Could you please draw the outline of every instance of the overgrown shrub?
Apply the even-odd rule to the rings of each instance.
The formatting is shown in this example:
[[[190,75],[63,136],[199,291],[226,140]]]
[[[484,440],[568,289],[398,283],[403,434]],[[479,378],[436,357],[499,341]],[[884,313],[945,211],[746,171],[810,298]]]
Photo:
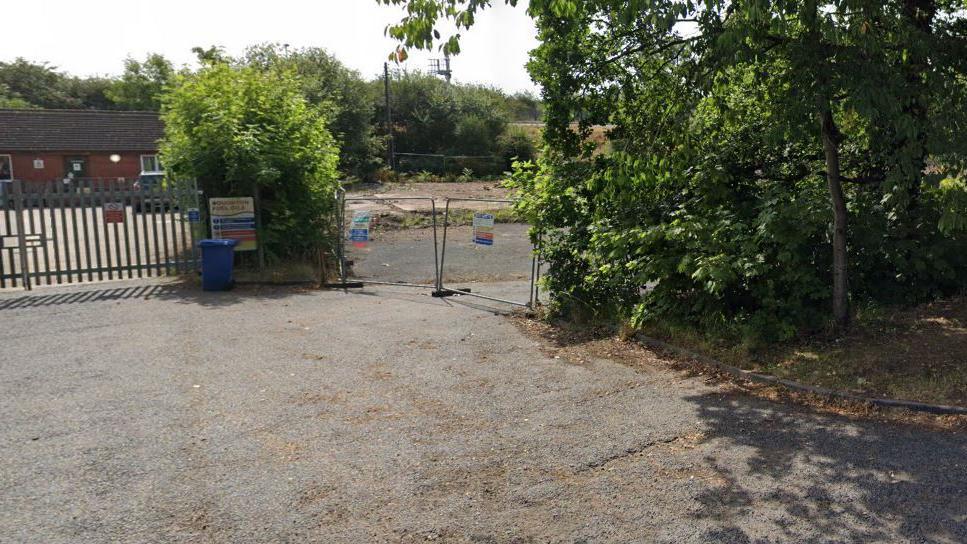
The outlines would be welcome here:
[[[746,70],[738,70],[709,94],[683,89],[675,79],[653,80],[639,93],[672,93],[683,102],[676,110],[655,102],[627,102],[616,123],[617,152],[575,160],[551,152],[539,165],[523,164],[513,176],[524,195],[522,209],[544,235],[543,254],[549,267],[546,277],[556,311],[696,328],[711,336],[756,345],[826,328],[830,321],[832,263],[829,200],[820,145],[812,137],[790,138],[777,107],[762,99],[769,87]],[[881,184],[848,183],[850,289],[854,303],[911,303],[954,292],[967,285],[967,256],[964,231],[967,196],[962,183],[952,178],[933,186],[926,177],[915,207],[903,221],[889,210]],[[844,114],[842,162],[847,175],[858,177],[871,155],[870,125]],[[668,132],[658,140],[648,123],[663,124]],[[624,128],[625,114],[629,123],[643,123],[635,133]]]
[[[331,241],[327,235],[334,209],[334,192],[337,186],[338,146],[327,128],[328,108],[311,106],[303,95],[300,81],[294,72],[286,70],[263,71],[248,67],[234,67],[224,63],[208,65],[195,74],[179,76],[173,89],[164,98],[163,113],[166,130],[162,148],[163,160],[169,173],[176,178],[195,178],[206,197],[260,196],[263,225],[260,241],[270,259],[310,255]]]
[[[510,116],[504,95],[498,90],[476,85],[450,84],[436,77],[414,72],[401,72],[391,79],[391,91],[396,151],[400,153],[489,156],[495,153],[499,136],[504,132]],[[375,118],[378,122],[385,118],[382,81],[374,81],[372,94],[376,102]],[[416,159],[412,170],[431,169],[443,174],[444,164],[438,159]],[[449,165],[449,171],[458,172],[467,165]]]
[[[510,171],[514,162],[519,161],[523,162],[532,161],[536,158],[536,145],[533,138],[529,132],[519,127],[510,126],[498,139],[497,144],[497,155],[501,160],[505,169]]]

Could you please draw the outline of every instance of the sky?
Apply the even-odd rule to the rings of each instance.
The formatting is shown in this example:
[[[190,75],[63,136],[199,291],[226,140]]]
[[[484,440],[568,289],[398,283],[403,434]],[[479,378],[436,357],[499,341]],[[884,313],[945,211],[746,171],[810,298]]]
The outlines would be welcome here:
[[[240,54],[247,45],[263,42],[287,43],[292,47],[323,47],[368,78],[377,75],[396,42],[384,36],[385,25],[399,20],[402,12],[398,7],[378,5],[375,0],[32,0],[25,2],[5,2],[3,38],[0,42],[0,60],[8,61],[18,57],[47,62],[74,75],[118,75],[125,57],[142,58],[153,51],[164,55],[178,65],[193,63],[192,46],[223,45],[229,54]],[[462,36],[461,54],[453,59],[454,80],[490,84],[511,92],[536,89],[525,70],[529,51],[536,46],[536,29],[525,13],[526,1],[513,8],[496,1],[494,7],[479,16],[476,25]],[[412,52],[404,67],[426,70],[430,58],[443,56],[438,53]]]

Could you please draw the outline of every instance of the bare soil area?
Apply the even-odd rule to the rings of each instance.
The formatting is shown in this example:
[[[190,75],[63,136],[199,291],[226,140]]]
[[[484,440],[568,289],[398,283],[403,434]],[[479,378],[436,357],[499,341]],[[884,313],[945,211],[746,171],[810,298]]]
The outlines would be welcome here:
[[[479,182],[453,183],[419,183],[415,182],[370,184],[361,184],[354,187],[347,193],[348,197],[378,196],[383,198],[425,196],[434,198],[441,207],[447,198],[500,199],[513,199],[513,191],[503,186],[504,181],[481,181]],[[460,208],[466,208],[474,207],[474,203],[461,203]]]
[[[848,334],[839,338],[823,334],[753,351],[704,339],[693,332],[653,328],[647,334],[713,357],[741,368],[811,385],[844,391],[868,397],[879,397],[967,407],[967,300],[959,297],[911,308],[885,309],[861,312]]]
[[[857,418],[899,422],[930,428],[966,431],[967,427],[967,416],[926,414],[904,410],[882,410],[867,404],[794,391],[782,387],[745,381],[677,353],[664,353],[659,349],[646,346],[631,337],[624,338],[619,331],[603,326],[582,326],[544,321],[520,317],[514,320],[520,330],[541,343],[545,355],[565,360],[573,364],[584,364],[601,359],[616,361],[634,368],[643,369],[659,367],[679,372],[684,376],[703,379],[707,384],[717,384],[736,393],[778,402],[805,405],[818,412]],[[857,344],[850,347],[858,351],[862,346]],[[870,396],[886,396],[872,393],[864,392]],[[849,389],[845,384],[841,384],[843,390]],[[758,372],[769,373],[760,367]]]

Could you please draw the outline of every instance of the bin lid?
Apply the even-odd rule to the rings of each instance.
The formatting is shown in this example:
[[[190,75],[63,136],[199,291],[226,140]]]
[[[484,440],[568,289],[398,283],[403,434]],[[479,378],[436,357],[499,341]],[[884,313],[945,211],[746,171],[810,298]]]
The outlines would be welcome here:
[[[237,244],[237,240],[231,239],[203,239],[197,244],[201,247],[233,247]]]

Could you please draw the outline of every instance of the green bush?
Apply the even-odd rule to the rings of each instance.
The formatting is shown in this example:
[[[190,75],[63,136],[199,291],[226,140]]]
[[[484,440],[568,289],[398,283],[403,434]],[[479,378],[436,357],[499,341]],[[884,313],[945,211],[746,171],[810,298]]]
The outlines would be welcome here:
[[[616,120],[620,149],[605,155],[565,161],[552,152],[537,165],[522,163],[513,176],[523,195],[522,211],[544,236],[542,255],[548,264],[546,280],[557,312],[630,320],[640,325],[657,323],[697,328],[714,338],[726,338],[753,346],[827,328],[830,322],[832,264],[829,200],[820,145],[808,136],[793,139],[777,119],[784,113],[761,98],[767,87],[741,70],[709,94],[681,89],[675,79],[651,80],[649,92],[672,93],[686,103],[672,111],[655,102],[628,102]],[[955,292],[967,285],[967,254],[964,250],[967,199],[962,182],[950,178],[934,186],[926,179],[915,206],[904,219],[891,212],[880,184],[854,183],[846,185],[850,229],[849,264],[851,296],[854,304],[908,304]],[[844,115],[842,143],[844,171],[857,178],[871,155],[870,125]],[[651,121],[670,127],[661,139],[652,138]],[[644,123],[636,132],[623,131],[623,123]]]
[[[371,180],[384,161],[384,141],[373,134],[374,106],[371,86],[364,81],[359,73],[347,67],[331,54],[320,48],[303,48],[290,50],[278,44],[260,44],[247,49],[244,57],[237,62],[240,66],[252,66],[264,71],[293,70],[298,77],[302,93],[310,104],[317,106],[324,105],[332,110],[328,127],[340,146],[340,169],[345,175]]]
[[[327,109],[310,105],[302,94],[301,82],[293,71],[273,70],[265,71],[216,62],[193,74],[179,76],[172,90],[164,97],[163,114],[166,130],[162,146],[163,160],[169,173],[178,178],[195,178],[206,197],[260,196],[263,228],[259,239],[268,256],[278,258],[308,256],[330,243],[329,229],[337,180],[338,146],[327,128]]]
[[[524,129],[517,127],[510,127],[498,138],[497,147],[497,155],[502,161],[505,169],[509,171],[515,161],[525,162],[532,161],[536,158],[536,146],[532,136]]]
[[[498,138],[505,130],[510,115],[504,95],[498,90],[476,85],[450,84],[436,77],[419,73],[401,72],[391,79],[392,110],[394,122],[394,134],[397,152],[404,153],[454,155],[492,155],[496,151]],[[382,81],[373,81],[371,94],[376,97],[375,119],[380,123],[385,117]],[[442,162],[436,158],[437,166],[432,166],[433,159],[423,161],[415,159],[414,169],[432,168],[442,174]],[[458,172],[466,165],[452,165],[449,170]]]

